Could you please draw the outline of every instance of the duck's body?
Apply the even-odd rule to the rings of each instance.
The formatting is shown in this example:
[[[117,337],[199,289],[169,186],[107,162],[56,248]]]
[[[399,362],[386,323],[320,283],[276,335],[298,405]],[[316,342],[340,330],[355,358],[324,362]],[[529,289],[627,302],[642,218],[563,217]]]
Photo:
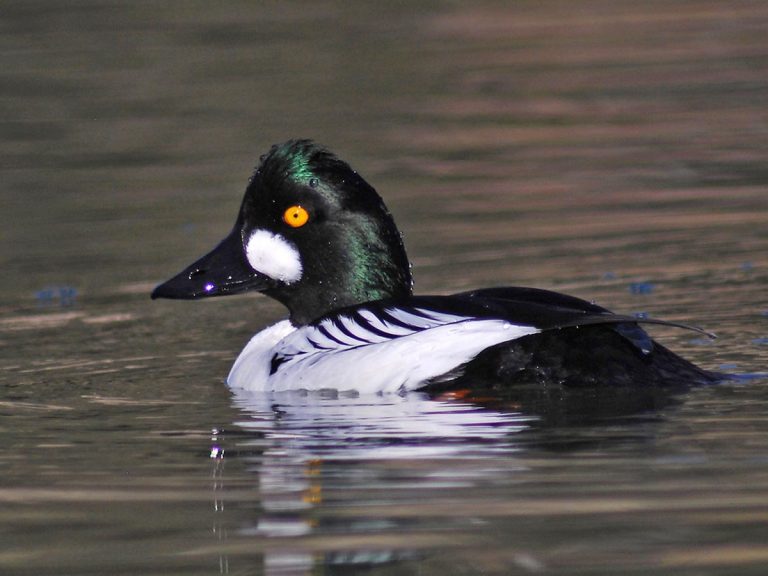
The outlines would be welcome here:
[[[193,298],[259,290],[287,305],[291,317],[257,333],[238,357],[227,380],[231,387],[270,391],[331,389],[381,393],[456,386],[504,386],[522,383],[581,385],[681,385],[715,380],[716,376],[700,369],[652,341],[632,317],[617,315],[586,301],[553,292],[528,288],[495,288],[447,296],[412,296],[410,270],[399,232],[378,194],[350,166],[308,141],[299,140],[272,147],[250,181],[234,230],[218,247],[154,291],[152,297]]]
[[[332,314],[308,325],[297,328],[287,319],[255,335],[235,362],[228,378],[229,386],[279,391],[296,388],[313,390],[330,388],[366,392],[402,392],[421,388],[428,384],[446,380],[449,375],[489,347],[540,331],[536,327],[513,325],[505,320],[492,317],[475,317],[446,311],[445,307],[417,299],[411,299],[403,303],[379,302],[352,308]]]

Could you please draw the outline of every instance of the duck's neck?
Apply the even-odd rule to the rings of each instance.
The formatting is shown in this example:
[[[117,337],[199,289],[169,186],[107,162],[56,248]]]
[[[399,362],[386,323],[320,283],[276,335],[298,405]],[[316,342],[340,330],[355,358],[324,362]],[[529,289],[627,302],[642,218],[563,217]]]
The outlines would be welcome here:
[[[367,220],[354,226],[344,227],[340,233],[342,241],[326,247],[320,257],[306,263],[301,281],[278,294],[267,292],[288,307],[292,323],[298,326],[307,324],[338,309],[384,299],[400,300],[412,294],[412,279],[408,259],[399,233],[389,221]]]

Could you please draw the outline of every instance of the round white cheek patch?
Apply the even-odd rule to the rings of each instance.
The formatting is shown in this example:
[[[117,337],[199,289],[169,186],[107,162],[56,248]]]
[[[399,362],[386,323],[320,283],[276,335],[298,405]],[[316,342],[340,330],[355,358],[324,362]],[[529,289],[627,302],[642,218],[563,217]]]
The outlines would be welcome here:
[[[300,280],[302,273],[302,265],[300,256],[294,245],[280,235],[261,229],[257,229],[250,236],[246,244],[246,256],[250,265],[254,270],[279,281],[289,284]]]

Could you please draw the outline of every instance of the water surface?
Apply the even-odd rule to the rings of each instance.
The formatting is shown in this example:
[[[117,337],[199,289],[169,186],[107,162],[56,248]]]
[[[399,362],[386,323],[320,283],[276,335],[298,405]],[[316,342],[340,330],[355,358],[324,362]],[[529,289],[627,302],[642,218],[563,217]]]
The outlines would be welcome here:
[[[768,556],[768,308],[768,40],[768,7],[752,2],[545,2],[420,3],[413,6],[324,2],[252,4],[5,2],[0,41],[0,123],[2,301],[0,305],[0,502],[0,573],[17,574],[764,574]],[[250,334],[283,314],[280,306],[256,295],[195,302],[149,302],[150,289],[213,246],[231,228],[249,172],[270,144],[293,137],[315,137],[351,163],[382,193],[405,235],[419,293],[445,293],[490,285],[530,285],[571,293],[624,313],[642,313],[701,326],[718,334],[714,342],[680,330],[652,329],[662,343],[705,367],[747,375],[739,381],[678,395],[579,392],[460,398],[231,394],[222,381]]]

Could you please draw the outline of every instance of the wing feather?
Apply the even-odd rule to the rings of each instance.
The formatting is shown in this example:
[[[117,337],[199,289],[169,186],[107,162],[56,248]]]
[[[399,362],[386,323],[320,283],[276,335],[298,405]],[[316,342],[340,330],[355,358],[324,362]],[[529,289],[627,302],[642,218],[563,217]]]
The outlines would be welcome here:
[[[615,314],[590,302],[558,293],[528,288],[497,288],[444,296],[416,296],[403,301],[379,301],[337,311],[289,334],[275,345],[270,377],[272,390],[290,385],[291,379],[298,379],[311,388],[327,387],[369,389],[373,391],[390,390],[396,384],[410,390],[420,382],[440,377],[471,360],[485,348],[543,331],[603,324],[614,330],[646,355],[653,349],[653,340],[637,324],[649,323],[680,327],[707,334],[700,329],[663,321]],[[365,381],[344,386],[355,375]]]

